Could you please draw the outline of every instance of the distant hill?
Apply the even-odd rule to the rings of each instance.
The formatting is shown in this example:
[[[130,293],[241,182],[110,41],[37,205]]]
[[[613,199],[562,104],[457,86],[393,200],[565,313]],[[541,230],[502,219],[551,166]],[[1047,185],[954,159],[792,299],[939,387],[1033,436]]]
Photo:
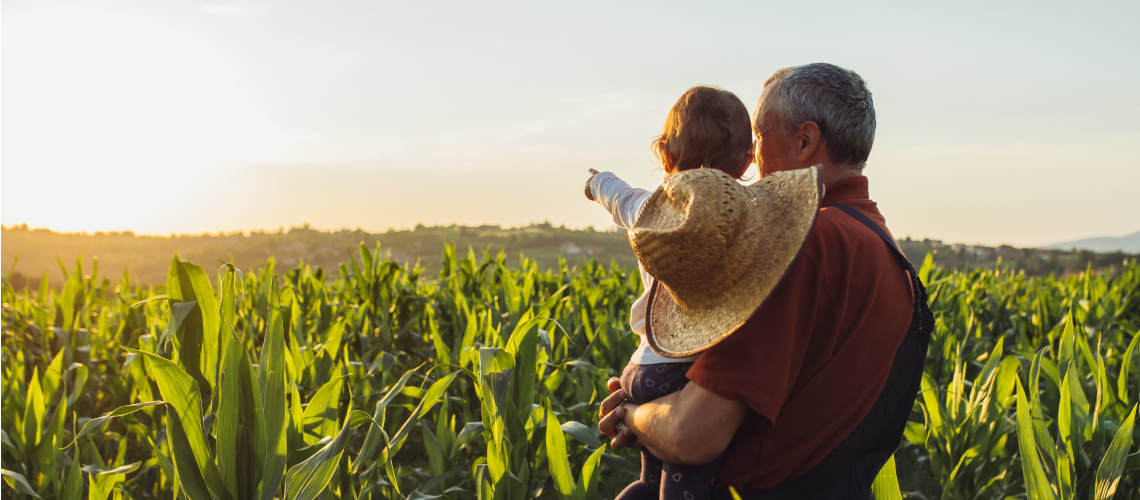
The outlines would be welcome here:
[[[359,230],[321,231],[304,226],[275,232],[181,235],[170,237],[136,235],[130,232],[94,233],[56,233],[46,229],[31,229],[24,225],[2,227],[0,238],[0,272],[17,288],[37,286],[45,275],[53,287],[61,286],[65,277],[60,265],[73,270],[77,257],[83,256],[83,273],[94,274],[96,258],[99,275],[116,281],[128,268],[133,284],[165,285],[167,268],[176,251],[181,259],[203,266],[212,279],[220,260],[232,262],[246,273],[264,266],[272,255],[279,272],[303,262],[325,269],[328,277],[339,275],[339,266],[359,257],[360,244],[375,248],[395,261],[421,265],[429,279],[437,270],[445,245],[455,245],[462,258],[470,249],[476,254],[505,252],[507,266],[518,267],[520,254],[536,262],[540,269],[558,269],[560,257],[570,267],[595,259],[607,266],[612,262],[634,273],[638,263],[624,231],[558,228],[548,223],[537,223],[523,227],[505,228],[495,225],[417,227],[411,230],[370,233]],[[953,268],[993,267],[1001,257],[1002,265],[1034,275],[1063,274],[1081,271],[1091,264],[1094,269],[1107,269],[1137,255],[1121,254],[1119,245],[1105,245],[1105,253],[1086,250],[1071,253],[1070,248],[1098,240],[1131,241],[1128,254],[1140,254],[1140,232],[1126,237],[1093,239],[1055,245],[1053,249],[1019,249],[1007,246],[991,247],[944,244],[939,240],[899,240],[908,259],[918,268],[930,252],[938,264]]]
[[[1103,237],[1089,238],[1049,245],[1041,247],[1047,249],[1056,249],[1069,250],[1075,248],[1079,250],[1082,249],[1098,252],[1110,252],[1119,251],[1127,253],[1140,253],[1140,231],[1128,235],[1120,237]]]
[[[273,255],[278,270],[288,269],[302,261],[323,268],[335,277],[339,265],[359,256],[360,244],[372,249],[379,243],[381,252],[398,262],[417,263],[431,275],[436,273],[445,245],[454,244],[463,258],[471,247],[478,257],[485,249],[493,255],[501,251],[507,254],[507,266],[518,267],[520,254],[534,260],[541,269],[557,269],[560,256],[570,267],[594,259],[608,265],[612,261],[627,269],[636,269],[637,262],[624,231],[575,230],[537,222],[525,227],[505,228],[495,225],[472,227],[454,225],[429,227],[420,225],[411,230],[370,233],[359,230],[319,231],[305,226],[277,232],[181,235],[172,238],[136,235],[130,232],[94,233],[56,233],[46,229],[30,229],[25,225],[3,227],[0,248],[3,276],[13,271],[13,281],[26,280],[34,285],[46,274],[52,286],[62,286],[63,276],[57,256],[70,271],[79,256],[83,256],[85,273],[93,272],[92,258],[98,259],[98,273],[115,280],[128,268],[135,284],[165,285],[167,269],[175,253],[182,259],[203,266],[212,279],[220,260],[231,261],[246,273],[265,266],[268,258]]]

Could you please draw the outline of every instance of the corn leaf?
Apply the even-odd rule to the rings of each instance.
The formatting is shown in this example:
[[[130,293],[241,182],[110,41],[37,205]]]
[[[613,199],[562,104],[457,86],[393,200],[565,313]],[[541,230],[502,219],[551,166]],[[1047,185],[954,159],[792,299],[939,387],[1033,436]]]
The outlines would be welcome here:
[[[1132,433],[1134,426],[1137,409],[1135,404],[1130,413],[1116,433],[1096,473],[1094,500],[1108,500],[1112,498],[1120,482],[1132,438]]]
[[[1140,340],[1140,330],[1133,334],[1131,340],[1121,359],[1121,365],[1119,377],[1117,379],[1117,394],[1121,402],[1126,405],[1130,402],[1128,391],[1128,381],[1129,373],[1133,364],[1132,359],[1135,351]]]
[[[364,443],[356,459],[352,473],[357,474],[372,459],[384,431],[382,426],[371,426],[366,435]],[[401,377],[377,403],[372,417],[375,422],[384,422],[384,412],[386,408],[404,388],[411,377],[423,364],[406,371]]]
[[[567,450],[562,428],[558,419],[548,406],[546,413],[547,415],[546,436],[545,440],[548,465],[550,473],[560,497],[566,500],[575,498],[576,487],[571,473]]]
[[[100,426],[112,418],[127,415],[148,407],[165,404],[163,401],[153,401],[149,402],[122,406],[103,416],[91,419],[86,422],[70,444],[63,448],[66,448],[77,442],[80,438],[97,431]]]
[[[36,498],[43,498],[36,493],[23,475],[6,469],[0,469],[0,474],[8,485],[19,492],[30,495]]]
[[[213,496],[204,476],[196,462],[196,458],[185,429],[179,417],[176,412],[168,412],[166,420],[168,437],[171,451],[171,456],[179,486],[190,500],[211,500]],[[226,490],[226,498],[230,498]],[[218,486],[224,490],[224,486]]]
[[[575,494],[577,500],[589,500],[597,497],[597,483],[599,476],[598,465],[607,446],[603,445],[595,450],[587,459],[582,468],[576,485]]]
[[[37,368],[33,369],[32,377],[28,386],[23,418],[23,441],[25,448],[25,453],[30,455],[41,438],[43,420],[46,410]]]
[[[271,286],[269,301],[268,318],[258,377],[259,390],[263,406],[265,435],[263,478],[258,487],[257,498],[261,500],[270,500],[275,496],[286,469],[288,452],[287,439],[289,424],[289,414],[286,409],[286,351],[284,341],[284,332],[275,282]]]
[[[253,498],[261,480],[266,438],[260,394],[249,357],[230,325],[226,325],[228,342],[222,375],[216,424],[217,432],[216,454],[218,467],[225,485],[236,498],[243,499]]]
[[[585,425],[576,421],[567,421],[561,425],[563,432],[569,434],[583,444],[590,448],[599,448],[602,444],[597,435],[596,429]]]
[[[180,261],[176,253],[168,272],[167,290],[172,303],[195,301],[199,305],[187,314],[179,326],[176,338],[178,350],[177,362],[189,376],[198,382],[200,392],[208,402],[214,389],[217,364],[217,353],[218,313],[216,302],[210,282],[201,268],[192,264]],[[204,370],[205,366],[213,369]]]
[[[332,436],[337,432],[338,424],[337,406],[340,398],[341,389],[343,384],[341,376],[335,376],[323,385],[310,400],[303,413],[304,443],[310,445],[315,443],[325,436]],[[340,373],[339,366],[334,373]]]
[[[520,323],[512,333],[505,350],[515,358],[514,363],[516,369],[513,375],[513,388],[512,395],[521,420],[528,420],[533,407],[537,380],[536,363],[538,344],[538,333],[536,327],[539,322],[545,321],[545,318],[532,318],[533,313],[529,310],[520,319]]]
[[[431,410],[444,394],[447,388],[460,372],[456,371],[446,375],[432,384],[423,398],[420,411],[417,415],[418,418],[421,418]]]
[[[228,500],[232,495],[222,482],[216,466],[212,460],[201,423],[202,413],[201,394],[196,381],[181,367],[166,359],[152,353],[121,347],[129,352],[144,356],[154,380],[165,402],[171,407],[178,418],[172,427],[170,413],[168,412],[168,432],[180,435],[181,442],[174,438],[175,464],[186,488],[186,477],[192,469],[203,479],[210,492],[217,496]]]
[[[285,481],[285,500],[313,500],[325,489],[335,472],[351,430],[356,427],[369,423],[376,425],[368,415],[361,411],[355,410],[350,412],[344,425],[336,437],[311,457],[289,469]]]
[[[240,279],[241,273],[231,264],[223,264],[218,270],[218,294],[217,301],[219,305],[219,319],[218,350],[213,370],[217,369],[219,364],[224,364],[228,347],[227,325],[234,325],[236,314],[236,302],[238,294],[238,289],[241,285]],[[204,364],[203,369],[208,371],[211,367]]]
[[[78,451],[76,451],[73,457],[71,465],[69,466],[63,479],[60,494],[61,500],[81,500],[83,488],[82,478],[82,472],[80,468],[80,463]]]
[[[1017,407],[1016,412],[1017,432],[1023,472],[1025,479],[1027,493],[1029,500],[1054,500],[1056,497],[1047,479],[1038,454],[1036,442],[1034,436],[1033,424],[1029,404],[1025,397],[1025,390],[1017,379]]]
[[[884,465],[875,478],[871,486],[872,495],[875,500],[902,500],[902,496],[897,477],[895,459],[893,454]]]

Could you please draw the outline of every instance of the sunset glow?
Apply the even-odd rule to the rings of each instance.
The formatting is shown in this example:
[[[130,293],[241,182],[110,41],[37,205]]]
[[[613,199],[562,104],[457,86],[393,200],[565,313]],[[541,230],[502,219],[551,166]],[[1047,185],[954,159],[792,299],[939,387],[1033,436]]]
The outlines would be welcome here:
[[[610,227],[609,219],[578,199],[586,167],[615,171],[638,186],[652,188],[661,176],[647,150],[673,100],[691,84],[720,84],[753,106],[768,75],[780,67],[820,60],[854,68],[869,81],[879,113],[879,131],[868,169],[873,195],[898,233],[970,242],[1034,244],[1135,231],[1140,212],[1130,200],[1140,172],[1134,149],[1140,145],[1140,102],[1130,87],[1140,74],[1134,53],[1140,39],[1124,22],[1136,18],[1136,4],[1041,9],[1032,13],[997,8],[986,18],[910,8],[864,12],[837,5],[809,31],[795,10],[778,6],[724,6],[736,14],[584,5],[572,12],[526,5],[492,7],[349,4],[155,4],[111,0],[86,3],[6,2],[3,20],[3,222],[68,231],[131,230],[152,235],[266,229],[309,223],[320,228],[358,227],[375,231],[425,224],[521,224],[545,220],[574,227]],[[689,21],[719,26],[714,37],[667,37]]]

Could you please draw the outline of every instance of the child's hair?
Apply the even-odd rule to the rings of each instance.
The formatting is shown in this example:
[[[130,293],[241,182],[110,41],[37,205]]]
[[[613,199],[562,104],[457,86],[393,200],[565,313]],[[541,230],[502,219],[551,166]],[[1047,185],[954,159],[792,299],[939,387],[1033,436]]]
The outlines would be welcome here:
[[[730,92],[712,86],[697,86],[689,89],[680,97],[671,110],[665,124],[663,134],[654,140],[652,150],[668,174],[704,167],[721,170],[733,176],[742,174],[741,167],[752,146],[752,132],[749,114],[745,106],[739,98]]]

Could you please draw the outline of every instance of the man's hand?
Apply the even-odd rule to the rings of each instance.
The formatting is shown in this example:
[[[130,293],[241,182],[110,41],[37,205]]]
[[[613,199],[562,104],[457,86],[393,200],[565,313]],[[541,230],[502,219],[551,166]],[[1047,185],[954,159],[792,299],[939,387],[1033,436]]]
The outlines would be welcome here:
[[[691,382],[682,390],[659,398],[642,405],[621,402],[627,399],[618,379],[610,379],[608,386],[613,393],[602,402],[599,429],[612,439],[611,444],[615,450],[626,447],[644,447],[655,456],[669,463],[696,465],[708,463],[726,449],[748,411],[748,407],[743,403],[723,398]],[[619,431],[618,422],[626,426]]]
[[[592,192],[591,185],[593,179],[599,172],[594,169],[590,168],[588,170],[591,174],[585,185],[585,195],[587,199],[591,201],[595,201],[595,199]]]
[[[610,378],[607,385],[612,394],[602,402],[600,410],[600,418],[598,426],[600,431],[611,438],[611,446],[615,451],[624,448],[640,448],[641,444],[631,430],[623,425],[621,429],[617,431],[617,424],[622,422],[627,413],[637,406],[628,401],[628,397],[618,378]]]

